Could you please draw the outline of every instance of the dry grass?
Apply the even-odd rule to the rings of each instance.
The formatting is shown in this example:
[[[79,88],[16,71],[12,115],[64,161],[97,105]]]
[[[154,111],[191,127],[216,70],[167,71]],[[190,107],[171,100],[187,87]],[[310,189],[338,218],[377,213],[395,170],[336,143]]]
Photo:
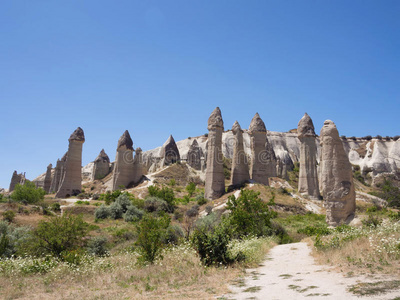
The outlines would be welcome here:
[[[17,271],[4,273],[0,277],[0,299],[7,299],[152,299],[213,299],[217,296],[228,292],[228,284],[243,273],[243,265],[217,268],[213,267],[204,267],[193,249],[186,245],[182,245],[165,251],[163,260],[159,261],[153,265],[139,267],[136,263],[136,254],[130,253],[125,253],[105,258],[97,258],[91,264],[71,268],[64,265],[55,268],[43,275],[24,275]],[[274,244],[272,240],[263,243],[257,252],[258,256],[249,265],[254,266],[262,260],[265,254]]]
[[[400,278],[400,250],[399,246],[400,238],[400,232],[396,229],[391,231],[389,223],[385,223],[376,229],[359,229],[364,231],[363,235],[351,240],[344,242],[341,246],[328,248],[329,249],[319,250],[313,247],[313,241],[310,239],[307,240],[313,249],[312,253],[317,262],[321,264],[328,264],[345,273],[352,274],[373,274],[378,273],[391,274]],[[331,235],[324,238],[327,239],[332,239]]]

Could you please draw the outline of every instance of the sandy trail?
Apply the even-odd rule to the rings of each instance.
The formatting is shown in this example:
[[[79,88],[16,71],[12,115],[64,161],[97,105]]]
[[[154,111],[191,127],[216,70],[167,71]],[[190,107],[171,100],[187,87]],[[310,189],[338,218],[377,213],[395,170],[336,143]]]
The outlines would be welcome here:
[[[316,265],[310,253],[311,251],[309,247],[305,242],[274,246],[269,253],[268,257],[260,268],[246,270],[247,275],[245,279],[236,281],[235,285],[230,287],[233,293],[224,296],[219,299],[317,299],[385,299],[393,299],[400,296],[400,290],[393,290],[384,294],[373,295],[369,296],[357,296],[348,290],[349,286],[362,282],[372,282],[392,280],[396,279],[382,276],[367,277],[363,276],[345,277],[328,266]]]

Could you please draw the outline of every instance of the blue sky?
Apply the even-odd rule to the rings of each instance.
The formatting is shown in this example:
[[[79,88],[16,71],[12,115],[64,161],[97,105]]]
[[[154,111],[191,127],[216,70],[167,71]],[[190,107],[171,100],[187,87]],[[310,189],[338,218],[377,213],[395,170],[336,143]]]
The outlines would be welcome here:
[[[114,160],[118,137],[128,128],[136,146],[146,150],[159,146],[172,134],[176,140],[205,133],[207,118],[216,106],[221,107],[226,130],[237,120],[246,129],[255,112],[259,112],[269,130],[286,131],[296,127],[304,112],[309,112],[318,133],[325,119],[332,119],[337,125],[340,133],[348,136],[383,135],[399,135],[400,86],[400,1],[204,1],[35,1],[1,0],[0,5],[0,187],[8,187],[13,170],[25,171],[30,180],[44,172],[49,163],[54,163],[67,151],[69,135],[79,126],[84,129],[86,137],[83,152],[83,164],[92,161],[103,147]]]

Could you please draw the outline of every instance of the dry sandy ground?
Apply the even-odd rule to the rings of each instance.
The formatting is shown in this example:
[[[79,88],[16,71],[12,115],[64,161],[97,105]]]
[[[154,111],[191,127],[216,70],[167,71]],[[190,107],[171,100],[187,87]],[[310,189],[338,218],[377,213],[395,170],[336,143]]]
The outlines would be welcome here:
[[[238,280],[235,285],[231,286],[232,294],[222,296],[220,299],[309,299],[374,299],[393,299],[400,296],[400,289],[393,290],[384,294],[376,294],[369,296],[358,296],[347,290],[350,286],[362,282],[368,282],[387,281],[395,279],[382,276],[367,277],[363,276],[346,277],[327,266],[316,265],[310,253],[311,251],[309,247],[305,242],[275,246],[269,253],[268,257],[260,268],[246,270],[247,276],[242,280]]]

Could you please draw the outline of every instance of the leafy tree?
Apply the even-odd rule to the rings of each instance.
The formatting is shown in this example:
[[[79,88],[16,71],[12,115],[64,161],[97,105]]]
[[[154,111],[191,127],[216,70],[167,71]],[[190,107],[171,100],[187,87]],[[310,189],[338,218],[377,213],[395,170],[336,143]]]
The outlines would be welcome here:
[[[137,227],[138,235],[137,240],[135,244],[138,248],[140,254],[139,258],[138,258],[140,262],[146,262],[153,263],[157,258],[161,256],[160,253],[164,244],[163,242],[167,233],[167,229],[170,223],[170,218],[167,214],[160,218],[157,218],[151,215],[145,215]]]
[[[41,188],[36,188],[35,184],[33,182],[27,181],[26,181],[24,185],[17,184],[14,190],[11,195],[11,199],[18,202],[26,202],[32,204],[32,203],[36,203],[43,200],[44,199],[45,191]]]
[[[231,225],[235,228],[235,232],[238,237],[249,235],[254,235],[258,236],[269,235],[273,234],[271,227],[271,218],[275,217],[276,213],[270,210],[267,203],[263,202],[261,198],[259,197],[260,193],[255,191],[242,189],[238,198],[232,195],[228,198],[227,207],[231,212],[229,219]]]
[[[69,251],[76,250],[82,247],[84,243],[84,238],[88,232],[88,224],[84,222],[81,215],[76,216],[66,213],[59,217],[51,217],[46,221],[40,221],[34,233],[34,250],[40,254],[48,253],[61,258],[64,251]]]

